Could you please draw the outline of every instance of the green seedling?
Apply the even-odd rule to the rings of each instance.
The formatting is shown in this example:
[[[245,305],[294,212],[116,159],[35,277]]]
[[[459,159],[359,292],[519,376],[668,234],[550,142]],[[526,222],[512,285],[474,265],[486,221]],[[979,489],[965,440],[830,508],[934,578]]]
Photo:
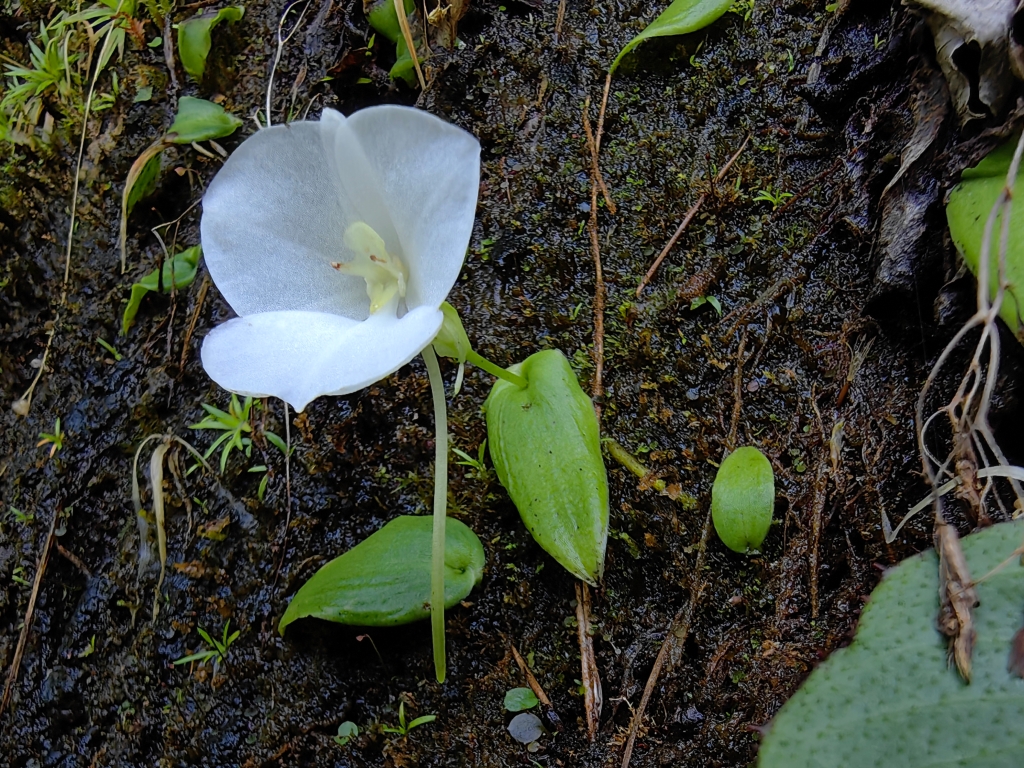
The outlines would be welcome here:
[[[776,210],[787,200],[795,196],[793,193],[774,189],[770,187],[759,191],[753,199],[754,202],[769,202],[772,206],[772,211]]]
[[[407,735],[412,730],[418,727],[435,721],[437,716],[432,714],[426,715],[416,718],[407,724],[404,709],[404,702],[400,702],[399,713],[399,724],[397,727],[389,726],[384,726],[380,729],[385,733],[393,733],[403,737]]]
[[[21,575],[24,573],[24,566],[18,566],[13,569],[11,578],[13,582],[22,586],[31,586],[30,582]]]
[[[716,476],[712,490],[712,515],[715,529],[723,543],[732,550],[741,553],[758,550],[767,535],[771,525],[775,497],[773,472],[770,461],[755,447],[746,446],[737,449],[724,460]]]
[[[10,514],[18,524],[25,525],[31,524],[35,521],[35,517],[34,513],[27,513],[13,507],[9,507],[8,510]]]
[[[454,462],[459,465],[469,467],[482,475],[486,473],[487,469],[484,460],[487,442],[486,437],[478,447],[477,457],[474,457],[459,449],[455,448],[452,449],[455,454],[462,460]]]
[[[175,660],[173,664],[177,666],[197,662],[202,665],[212,660],[215,674],[221,663],[226,663],[229,648],[240,635],[240,629],[230,633],[230,619],[225,625],[219,640],[211,635],[201,627],[197,628],[197,632],[208,647],[206,649]]]
[[[36,446],[39,447],[49,444],[50,448],[49,457],[52,458],[56,452],[63,448],[63,442],[65,435],[61,428],[61,422],[59,417],[55,420],[55,425],[53,433],[42,433],[39,435],[40,439]]]
[[[691,300],[689,309],[694,310],[706,304],[712,306],[720,318],[722,315],[722,308],[719,300],[714,296],[699,296]]]
[[[208,415],[200,422],[188,426],[192,429],[218,430],[223,432],[204,453],[203,458],[208,459],[217,449],[221,447],[220,468],[222,474],[225,470],[227,461],[232,451],[236,449],[244,452],[247,457],[251,455],[251,438],[242,436],[253,431],[249,422],[253,401],[252,397],[246,397],[244,402],[240,403],[236,394],[231,396],[228,413],[205,403],[201,404]]]
[[[509,690],[505,695],[503,705],[505,710],[512,712],[519,712],[533,708],[539,704],[539,700],[532,690],[529,688],[520,687]]]
[[[250,473],[263,473],[263,476],[258,487],[257,496],[261,503],[264,499],[269,478],[268,467],[265,465],[252,466],[248,471]]]
[[[114,357],[115,361],[120,361],[124,358],[115,347],[101,337],[97,337],[96,342]]]
[[[358,737],[360,732],[358,727],[353,721],[344,721],[338,727],[337,734],[332,740],[339,746],[344,747],[352,740]]]
[[[160,269],[153,270],[139,281],[133,284],[130,298],[122,318],[122,335],[126,335],[135,319],[143,298],[150,292],[168,293],[185,288],[195,280],[201,251],[201,246],[194,246],[166,260]]]

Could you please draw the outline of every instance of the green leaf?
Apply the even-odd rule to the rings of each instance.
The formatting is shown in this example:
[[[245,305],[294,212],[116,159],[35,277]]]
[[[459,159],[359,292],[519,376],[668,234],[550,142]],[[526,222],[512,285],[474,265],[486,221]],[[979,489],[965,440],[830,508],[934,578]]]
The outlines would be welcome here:
[[[757,448],[746,446],[737,449],[722,462],[715,479],[712,490],[712,512],[715,529],[724,544],[732,550],[742,553],[758,549],[767,535],[771,525],[775,495],[773,470],[769,461]]]
[[[609,73],[613,73],[625,56],[644,40],[656,37],[688,34],[699,30],[711,24],[729,10],[735,0],[674,0],[667,9],[621,50],[611,65]]]
[[[429,618],[432,518],[427,516],[402,516],[393,520],[349,551],[325,565],[302,586],[289,604],[277,628],[282,633],[294,620],[310,616],[340,623],[365,626],[392,626]],[[445,587],[445,608],[452,607],[467,596],[482,577],[485,555],[479,539],[464,523],[449,517],[446,523]]]
[[[200,82],[205,71],[206,61],[212,44],[211,37],[212,29],[222,21],[239,21],[245,12],[243,6],[229,6],[218,10],[205,12],[178,25],[178,51],[184,69],[196,82]]]
[[[963,172],[961,182],[951,192],[946,211],[952,239],[970,270],[977,276],[981,258],[981,248],[985,226],[992,208],[1003,189],[1017,142],[1015,137],[991,152],[974,167]],[[1020,341],[1024,342],[1024,329],[1021,322],[1021,303],[1019,294],[1024,287],[1024,219],[1018,213],[1010,220],[1008,247],[1006,255],[1006,274],[1010,285],[1004,295],[1000,315]],[[999,282],[999,245],[1002,216],[994,225],[989,265],[992,297],[996,294]],[[1017,189],[1022,188],[1021,179],[1024,172],[1018,172]]]
[[[242,120],[226,112],[221,106],[205,100],[186,96],[179,100],[178,111],[166,137],[168,141],[183,144],[225,137],[231,134],[242,124]]]
[[[395,3],[391,0],[374,0],[372,4],[368,4],[367,21],[372,28],[383,35],[391,42],[397,44],[399,40],[404,40],[395,9]],[[404,4],[407,14],[411,14],[415,9],[414,0],[405,0]]]
[[[141,200],[153,193],[156,188],[161,168],[161,152],[150,157],[134,181],[127,195],[127,208],[126,213],[130,215],[136,204]]]
[[[970,685],[965,684],[947,661],[946,639],[935,630],[939,590],[937,557],[932,549],[891,569],[872,594],[860,620],[855,640],[822,663],[775,717],[761,745],[758,768],[863,768],[894,765],[903,768],[951,768],[1017,768],[1024,750],[1024,681],[1006,669],[1012,642],[1021,625],[1021,606],[1024,602],[1024,570],[1015,556],[1004,568],[976,585],[980,602],[973,614],[976,633]],[[972,576],[977,580],[1008,559],[1024,537],[1024,520],[992,526],[960,540]]]
[[[171,288],[178,289],[184,288],[191,284],[195,277],[199,258],[201,254],[201,246],[194,246],[165,261],[161,270],[154,270],[132,286],[130,299],[124,311],[121,334],[126,335],[134,320],[144,296],[152,291],[170,292]]]
[[[498,379],[484,405],[487,421],[489,450],[499,478],[518,509],[525,524],[537,542],[572,574],[593,585],[603,574],[609,515],[607,475],[600,448],[599,425],[589,397],[583,392],[565,356],[555,349],[536,353],[509,370],[528,379],[526,388]]]
[[[506,710],[510,712],[518,712],[529,709],[539,704],[539,700],[530,688],[515,688],[508,691],[505,696],[503,705]]]

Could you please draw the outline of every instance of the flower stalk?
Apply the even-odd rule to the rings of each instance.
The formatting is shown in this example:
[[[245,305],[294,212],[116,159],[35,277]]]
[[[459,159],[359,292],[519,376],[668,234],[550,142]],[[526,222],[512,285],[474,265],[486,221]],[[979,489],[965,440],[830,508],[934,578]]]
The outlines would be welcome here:
[[[447,497],[447,468],[448,442],[447,419],[444,386],[437,358],[432,347],[428,345],[422,352],[431,388],[435,419],[435,463],[430,606],[435,672],[438,683],[444,683],[446,676],[445,636],[444,620],[445,588],[444,584],[446,536],[445,532]]]
[[[527,380],[523,377],[517,374],[502,368],[483,357],[472,350],[467,354],[466,361],[478,367],[496,377],[515,385],[521,389],[525,389],[528,384]]]

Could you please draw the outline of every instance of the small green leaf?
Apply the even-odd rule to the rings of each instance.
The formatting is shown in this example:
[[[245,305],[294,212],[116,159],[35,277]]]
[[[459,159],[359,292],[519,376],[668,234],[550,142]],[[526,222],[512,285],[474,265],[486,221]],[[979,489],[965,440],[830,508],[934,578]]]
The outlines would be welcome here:
[[[151,48],[155,48],[160,47],[163,43],[163,38],[159,36],[153,39],[147,43],[147,47]]]
[[[154,270],[132,286],[130,299],[125,309],[122,320],[122,335],[126,335],[134,320],[143,298],[147,293],[158,291],[169,293],[171,288],[180,289],[189,286],[195,278],[198,262],[201,255],[201,246],[194,246],[165,261],[161,270]]]
[[[302,586],[290,603],[278,626],[282,635],[288,625],[297,619],[310,616],[345,624],[368,626],[392,626],[429,618],[432,518],[425,516],[402,516],[393,520],[349,551],[325,565]],[[481,579],[485,558],[483,547],[476,535],[462,522],[450,517],[446,522],[445,586],[445,607],[450,608],[466,597]]]
[[[142,86],[137,89],[136,94],[133,100],[133,103],[140,103],[150,101],[152,97],[153,90],[152,86]]]
[[[129,215],[138,202],[151,194],[156,189],[161,167],[161,153],[157,153],[146,162],[141,171],[135,179],[127,195],[127,211]]]
[[[179,100],[178,111],[166,137],[168,141],[183,144],[225,137],[234,132],[242,123],[240,119],[226,112],[221,106],[205,100],[186,96]]]
[[[538,705],[539,700],[530,688],[515,688],[508,691],[505,696],[503,705],[506,710],[510,712],[518,712],[526,710]]]
[[[981,249],[984,231],[991,210],[1003,189],[1017,142],[1016,137],[991,152],[974,167],[963,172],[961,181],[950,194],[946,210],[952,240],[971,271],[977,276],[981,258]],[[1006,274],[1009,284],[999,313],[1019,340],[1024,341],[1024,326],[1020,320],[1022,308],[1020,292],[1024,289],[1024,219],[1019,215],[1013,215],[1010,220],[1008,246],[1006,256]],[[995,296],[999,283],[999,245],[1002,216],[995,223],[989,260],[991,295]],[[1021,187],[1023,171],[1018,173],[1017,188]]]
[[[725,545],[736,552],[744,553],[758,549],[767,535],[771,524],[775,497],[773,471],[769,461],[757,448],[746,446],[737,449],[724,460],[716,476],[712,490],[712,515],[716,531]]]
[[[669,7],[639,34],[630,41],[616,57],[608,72],[613,73],[623,58],[644,40],[656,37],[688,34],[699,30],[711,24],[729,10],[735,0],[674,0]]]
[[[229,6],[215,11],[207,11],[178,25],[178,49],[182,64],[187,73],[197,82],[201,81],[205,71],[206,61],[212,44],[211,37],[212,29],[222,21],[239,21],[245,12],[243,6]]]
[[[947,660],[947,641],[935,628],[939,606],[939,561],[932,549],[889,569],[863,610],[853,642],[824,661],[777,714],[764,735],[758,761],[759,768],[875,768],[882,765],[903,768],[1017,768],[1024,751],[1024,681],[1007,667],[1014,648],[1020,649],[1021,606],[1024,601],[1024,571],[1014,554],[1024,535],[1024,520],[994,525],[961,539],[962,550],[980,602],[973,612],[974,641],[971,683],[965,684]]]
[[[535,540],[573,575],[594,585],[603,573],[609,514],[607,475],[600,448],[599,426],[591,401],[582,390],[565,356],[557,350],[545,350],[530,356],[521,364],[512,366],[509,370],[527,379],[526,388],[498,379],[485,403],[489,448],[495,469]]]
[[[393,0],[374,0],[363,7],[368,7],[367,20],[371,28],[382,34],[392,43],[396,43],[403,38]],[[411,14],[415,9],[414,0],[405,0],[405,7],[407,14]],[[372,38],[367,47],[372,48],[373,43]]]

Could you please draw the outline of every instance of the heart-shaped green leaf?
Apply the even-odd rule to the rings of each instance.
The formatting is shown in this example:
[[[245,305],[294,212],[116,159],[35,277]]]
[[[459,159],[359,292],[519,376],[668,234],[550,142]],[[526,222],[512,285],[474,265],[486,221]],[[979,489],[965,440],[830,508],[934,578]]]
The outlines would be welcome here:
[[[1024,601],[1024,571],[1017,556],[1007,561],[1024,538],[1024,521],[998,524],[960,540],[972,576],[979,580],[1001,564],[1006,566],[976,585],[980,603],[972,614],[976,632],[970,685],[964,683],[947,661],[946,639],[934,627],[939,605],[938,561],[933,549],[911,558],[888,572],[865,608],[853,644],[837,651],[817,668],[774,718],[760,748],[758,768],[876,768],[883,765],[904,768],[1018,768],[1024,761],[1024,680],[1008,669],[1011,647],[1021,626]]]
[[[1004,187],[1017,141],[1013,139],[997,148],[980,161],[978,165],[963,172],[961,182],[951,192],[946,211],[952,239],[967,265],[977,277],[984,231],[991,210]],[[1020,319],[1021,307],[1018,295],[1024,285],[1024,218],[1018,212],[1010,219],[1008,246],[1006,257],[1006,273],[1009,285],[1003,299],[1000,315],[1020,340],[1024,340],[1024,332]],[[991,295],[995,296],[999,283],[999,244],[1001,225],[1001,217],[994,225],[989,263]],[[1019,171],[1017,181],[1017,190],[1023,187]]]
[[[758,549],[769,531],[772,519],[775,495],[773,470],[769,461],[757,448],[745,446],[737,449],[722,462],[715,479],[712,490],[712,512],[715,529],[724,544],[732,550],[742,553]]]
[[[303,585],[291,601],[279,624],[281,634],[294,620],[310,616],[345,624],[365,626],[392,626],[429,618],[432,518],[424,516],[402,516],[393,520],[346,553],[326,564]],[[448,518],[446,524],[445,581],[445,608],[452,607],[467,596],[482,577],[485,556],[482,544],[472,530],[456,519]]]
[[[215,11],[205,12],[178,25],[178,49],[182,64],[188,74],[197,82],[201,81],[205,71],[206,61],[212,44],[211,35],[212,29],[222,21],[239,21],[245,12],[243,6],[229,6]]]
[[[508,369],[528,380],[525,389],[503,380],[497,380],[484,406],[487,420],[489,449],[497,474],[535,540],[573,575],[594,585],[603,573],[609,514],[607,475],[600,448],[599,427],[590,398],[583,392],[565,356],[557,350],[545,350]]]
[[[687,34],[698,31],[712,23],[728,11],[735,0],[674,0],[664,12],[627,44],[617,56],[610,67],[610,72],[614,72],[623,58],[640,43],[649,38]]]

